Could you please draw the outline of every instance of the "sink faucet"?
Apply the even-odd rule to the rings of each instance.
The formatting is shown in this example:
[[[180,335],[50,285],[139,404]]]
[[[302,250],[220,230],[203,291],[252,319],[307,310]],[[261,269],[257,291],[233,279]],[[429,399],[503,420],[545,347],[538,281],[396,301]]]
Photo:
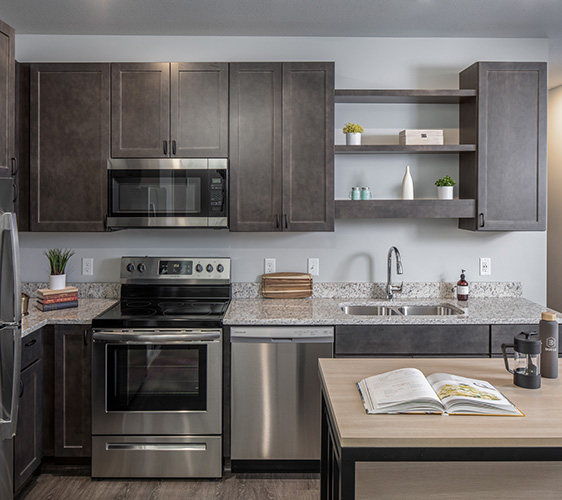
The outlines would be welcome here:
[[[401,293],[403,289],[403,282],[399,285],[391,285],[391,276],[392,272],[391,268],[392,260],[392,256],[393,250],[395,254],[396,260],[397,274],[403,274],[403,269],[400,254],[396,246],[391,246],[388,253],[387,266],[387,276],[386,293],[387,299],[392,299],[394,293]]]

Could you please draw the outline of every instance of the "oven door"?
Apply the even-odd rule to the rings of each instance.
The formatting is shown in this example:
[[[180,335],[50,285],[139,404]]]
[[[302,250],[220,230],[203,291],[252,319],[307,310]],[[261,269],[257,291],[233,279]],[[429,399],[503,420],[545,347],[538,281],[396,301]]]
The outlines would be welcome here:
[[[158,435],[221,434],[221,422],[222,346],[220,330],[209,329],[205,330],[157,331],[93,331],[92,426],[93,434],[118,435]]]

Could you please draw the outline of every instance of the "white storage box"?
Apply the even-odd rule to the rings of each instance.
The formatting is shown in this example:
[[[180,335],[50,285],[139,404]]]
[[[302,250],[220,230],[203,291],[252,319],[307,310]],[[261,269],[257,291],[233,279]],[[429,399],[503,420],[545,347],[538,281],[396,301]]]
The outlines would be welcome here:
[[[399,145],[443,145],[443,130],[431,129],[433,130],[421,130],[412,129],[408,130],[402,130],[399,134]]]

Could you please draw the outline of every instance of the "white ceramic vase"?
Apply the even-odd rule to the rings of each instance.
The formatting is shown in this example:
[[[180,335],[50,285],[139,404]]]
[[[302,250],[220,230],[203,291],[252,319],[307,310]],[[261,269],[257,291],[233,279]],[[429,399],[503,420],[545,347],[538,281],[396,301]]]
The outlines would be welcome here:
[[[437,186],[438,195],[438,199],[453,199],[453,191],[454,187],[452,186]]]
[[[346,145],[361,145],[361,133],[347,133],[346,136]]]
[[[65,273],[60,275],[50,275],[49,278],[49,288],[52,290],[58,290],[62,289],[66,287],[66,277]]]
[[[413,180],[410,173],[410,167],[406,165],[406,171],[402,183],[402,200],[414,200],[414,189]]]

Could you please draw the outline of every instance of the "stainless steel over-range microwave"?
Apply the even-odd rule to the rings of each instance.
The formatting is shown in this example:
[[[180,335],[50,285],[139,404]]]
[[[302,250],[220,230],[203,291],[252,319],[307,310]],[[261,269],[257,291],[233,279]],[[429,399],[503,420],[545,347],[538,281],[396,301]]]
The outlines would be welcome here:
[[[228,227],[228,160],[224,159],[108,159],[108,213],[107,224],[109,228],[162,227],[205,227],[224,228]]]

